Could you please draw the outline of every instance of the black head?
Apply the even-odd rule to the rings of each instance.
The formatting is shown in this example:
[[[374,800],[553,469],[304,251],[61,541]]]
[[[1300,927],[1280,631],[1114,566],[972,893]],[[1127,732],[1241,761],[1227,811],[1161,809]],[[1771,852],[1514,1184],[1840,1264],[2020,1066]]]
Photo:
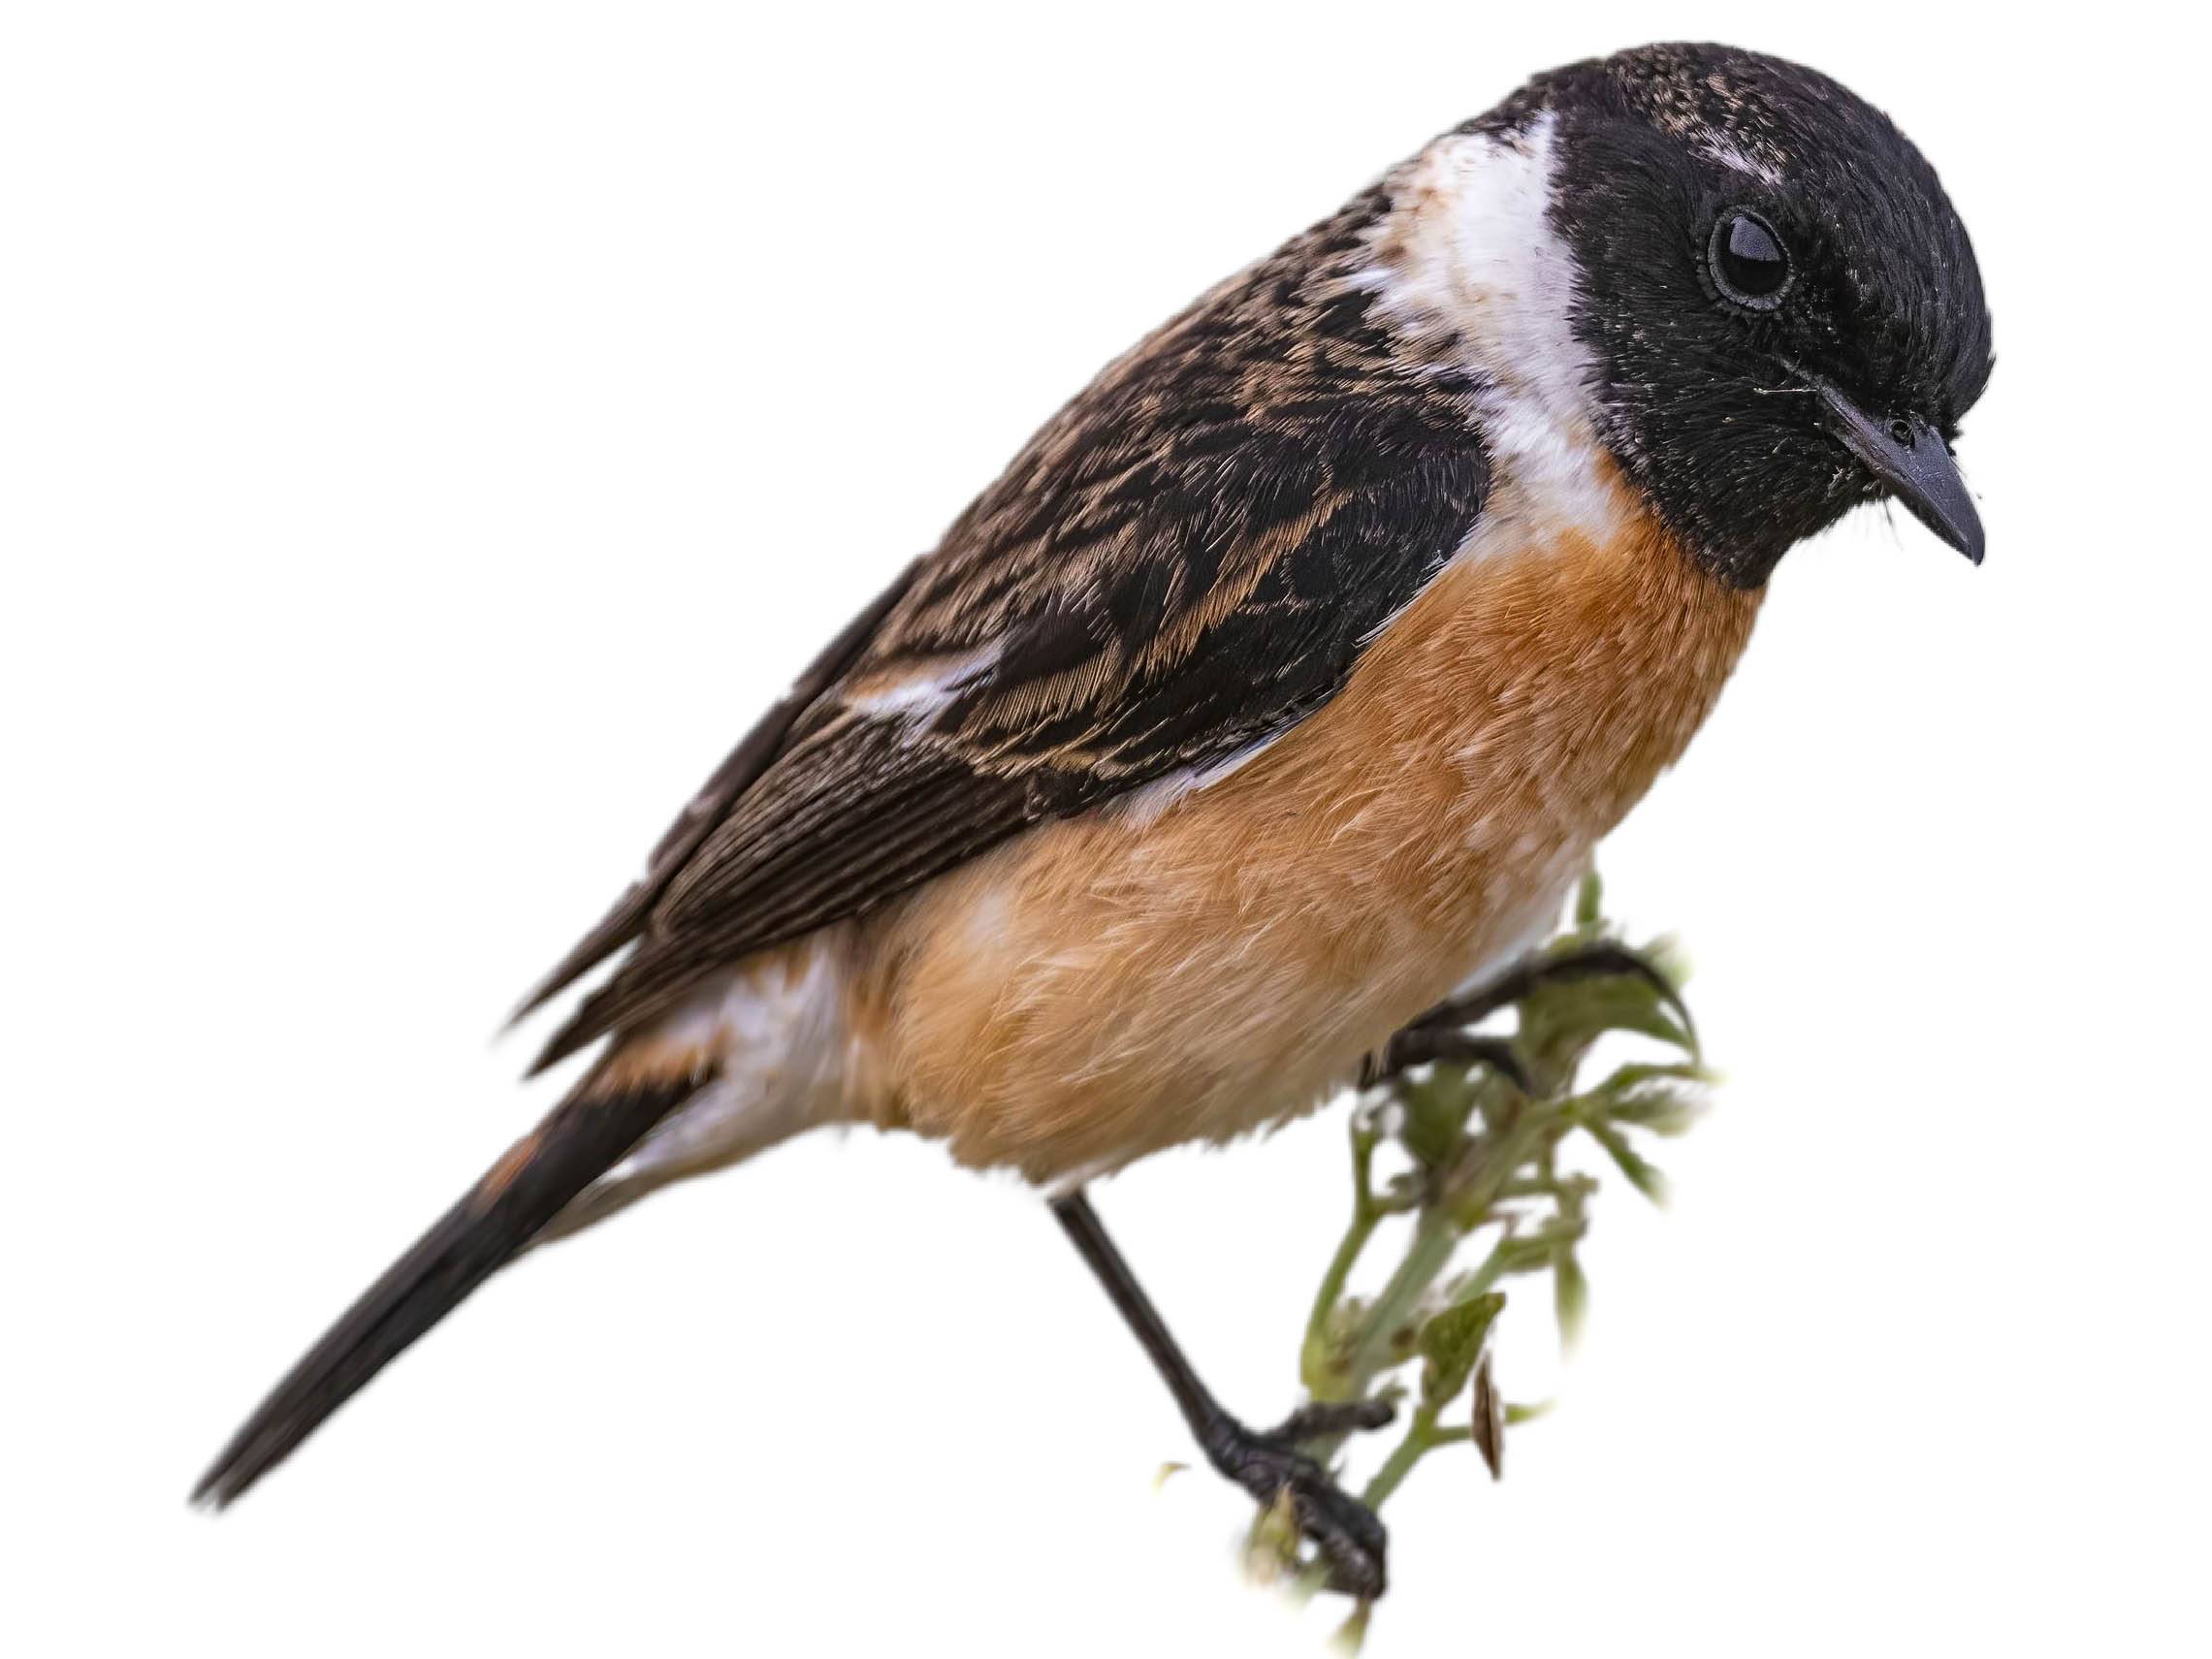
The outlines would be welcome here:
[[[1671,45],[1639,48],[1542,76],[1499,115],[1519,121],[1546,109],[1555,115],[1554,221],[1582,270],[1575,329],[1595,360],[1607,440],[1626,469],[1699,558],[1735,585],[1761,584],[1784,551],[1860,502],[1889,495],[1977,562],[1982,530],[1948,449],[1991,371],[1990,323],[1972,244],[1931,167],[1886,116],[1822,74],[1767,56],[1718,46]]]

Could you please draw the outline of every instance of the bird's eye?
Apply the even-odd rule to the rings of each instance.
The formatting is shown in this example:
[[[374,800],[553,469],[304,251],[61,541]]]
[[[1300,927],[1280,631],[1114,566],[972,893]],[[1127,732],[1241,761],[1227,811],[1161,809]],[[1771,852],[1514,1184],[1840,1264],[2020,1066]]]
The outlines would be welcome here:
[[[1739,305],[1755,310],[1771,310],[1779,305],[1792,275],[1789,256],[1769,223],[1744,208],[1724,212],[1713,230],[1709,250],[1709,263],[1714,281],[1724,298]]]

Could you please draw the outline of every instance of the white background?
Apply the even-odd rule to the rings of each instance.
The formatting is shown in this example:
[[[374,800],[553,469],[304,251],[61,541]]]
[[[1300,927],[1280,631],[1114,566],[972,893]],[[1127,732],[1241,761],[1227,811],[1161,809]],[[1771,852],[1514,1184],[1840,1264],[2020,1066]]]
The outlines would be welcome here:
[[[1730,1075],[1715,1116],[1672,1154],[1674,1211],[1601,1201],[1589,1340],[1557,1375],[1544,1308],[1513,1311],[1505,1385],[1564,1403],[1515,1440],[1503,1486],[1440,1457],[1394,1503],[1395,1579],[1373,1653],[2200,1652],[2207,1457],[2201,1333],[2212,1101],[2186,1040],[2205,1018],[2205,623],[2198,42],[2112,4],[2052,31],[1908,7],[1276,4],[950,9],[10,4],[0,35],[0,693],[4,693],[5,1336],[0,1642],[17,1653],[655,1652],[1310,1652],[1328,1628],[1238,1579],[1239,1498],[1203,1475],[1151,1483],[1187,1446],[1166,1397],[1035,1199],[911,1141],[823,1137],[680,1194],[498,1280],[228,1517],[187,1512],[191,1478],[295,1354],[549,1099],[513,1086],[526,1047],[486,1041],[506,1007],[626,880],[666,818],[791,672],[1101,362],[1193,295],[1540,67],[1658,36],[1723,37],[1817,63],[1892,111],[1940,167],[1978,242],[1998,322],[1999,369],[1962,445],[1992,549],[1977,574],[1905,520],[1865,516],[1785,562],[1749,655],[1704,738],[1605,855],[1619,909],[1687,938],[1710,1052]],[[1254,1148],[1158,1159],[1101,1192],[1101,1207],[1224,1396],[1259,1418],[1292,1403],[1296,1331],[1343,1203],[1340,1111]]]

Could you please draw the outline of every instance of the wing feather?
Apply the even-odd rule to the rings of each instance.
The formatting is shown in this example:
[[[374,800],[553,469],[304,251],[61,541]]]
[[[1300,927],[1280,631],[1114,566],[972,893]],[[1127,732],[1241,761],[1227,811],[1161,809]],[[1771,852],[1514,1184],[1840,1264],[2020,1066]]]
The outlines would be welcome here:
[[[647,875],[531,997],[530,1007],[625,945],[631,954],[551,1039],[539,1066],[665,1014],[723,965],[878,906],[1042,819],[1085,811],[1159,777],[1217,765],[1308,716],[1344,685],[1361,651],[1448,561],[1481,515],[1489,469],[1474,430],[1472,384],[1430,364],[1409,364],[1345,277],[1378,202],[1365,198],[1209,296],[1115,365],[1043,429],[907,579],[850,629],[709,784],[662,843]]]
[[[517,1023],[634,940],[660,895],[740,798],[782,756],[792,730],[830,686],[840,681],[876,635],[885,618],[911,589],[924,562],[916,559],[824,649],[785,696],[762,718],[716,770],[655,846],[645,875],[630,886],[608,912],[528,995],[509,1019]]]

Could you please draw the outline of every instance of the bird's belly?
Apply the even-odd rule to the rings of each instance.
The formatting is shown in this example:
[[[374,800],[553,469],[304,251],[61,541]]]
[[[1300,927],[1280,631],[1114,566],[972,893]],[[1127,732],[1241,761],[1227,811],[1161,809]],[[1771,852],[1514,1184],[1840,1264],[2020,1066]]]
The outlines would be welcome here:
[[[1602,542],[1565,531],[1513,552],[1464,555],[1372,646],[1338,698],[1229,777],[1151,811],[1140,800],[1042,827],[934,884],[879,919],[853,997],[861,1110],[945,1138],[964,1163],[1013,1165],[1038,1181],[1111,1166],[1183,1140],[1225,1138],[1312,1107],[1408,1019],[1543,931],[1592,847],[1678,753],[1710,706],[1747,635],[1757,597],[1721,588],[1643,523]]]

